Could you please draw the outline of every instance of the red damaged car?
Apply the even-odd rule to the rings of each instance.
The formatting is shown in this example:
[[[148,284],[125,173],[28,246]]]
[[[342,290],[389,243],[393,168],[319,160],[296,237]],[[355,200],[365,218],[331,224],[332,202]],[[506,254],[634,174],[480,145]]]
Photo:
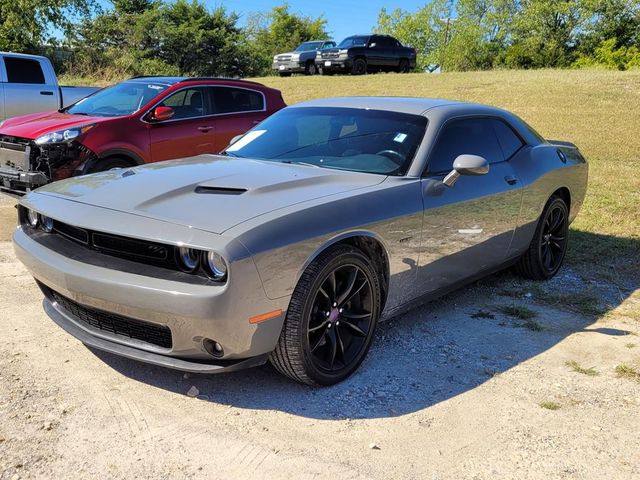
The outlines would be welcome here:
[[[245,132],[267,117],[285,106],[281,92],[254,82],[232,79],[153,77],[137,77],[99,91],[60,111],[32,114],[11,118],[0,123],[0,190],[15,194],[21,194],[46,183],[71,176],[208,153],[217,153],[226,147],[232,138]]]

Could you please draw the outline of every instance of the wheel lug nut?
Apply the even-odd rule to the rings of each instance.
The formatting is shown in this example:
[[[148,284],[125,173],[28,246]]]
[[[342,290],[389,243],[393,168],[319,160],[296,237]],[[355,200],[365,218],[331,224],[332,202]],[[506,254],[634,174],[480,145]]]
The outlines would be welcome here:
[[[330,322],[328,325],[328,328],[331,328],[332,326],[332,325]]]
[[[343,312],[343,308],[340,308],[339,311],[339,313],[342,313]]]
[[[336,321],[335,325],[337,326],[341,323],[339,321]]]
[[[329,317],[330,316],[330,312],[328,310],[326,313],[326,317]]]
[[[336,307],[337,305],[337,304],[335,301],[333,304],[333,307]]]

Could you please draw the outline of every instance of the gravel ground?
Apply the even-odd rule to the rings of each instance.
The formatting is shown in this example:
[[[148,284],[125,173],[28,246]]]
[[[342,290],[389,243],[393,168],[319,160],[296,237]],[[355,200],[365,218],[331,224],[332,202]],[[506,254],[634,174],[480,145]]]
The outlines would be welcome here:
[[[587,281],[569,267],[547,284],[522,283],[507,272],[383,323],[367,360],[352,378],[332,388],[314,389],[288,382],[267,366],[233,374],[206,377],[181,373],[145,365],[86,348],[55,325],[41,310],[41,295],[30,276],[14,256],[10,242],[0,242],[0,480],[27,478],[136,478],[147,479],[220,478],[265,478],[550,479],[640,479],[640,381],[632,375],[620,376],[615,368],[623,364],[640,371],[639,280],[631,279],[617,285]],[[0,213],[4,238],[13,228],[11,201],[1,200]],[[584,292],[598,292],[595,300]]]

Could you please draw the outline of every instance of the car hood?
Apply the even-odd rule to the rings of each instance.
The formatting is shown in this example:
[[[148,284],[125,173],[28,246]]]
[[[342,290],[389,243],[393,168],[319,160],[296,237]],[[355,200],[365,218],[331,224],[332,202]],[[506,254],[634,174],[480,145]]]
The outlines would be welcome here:
[[[57,112],[43,112],[10,118],[0,128],[0,134],[10,136],[30,139],[34,139],[47,133],[84,125],[104,122],[112,119],[115,117],[95,117],[83,115],[75,115]]]
[[[191,158],[105,172],[59,181],[37,189],[36,194],[52,195],[87,204],[134,214],[200,229],[220,234],[232,227],[257,216],[296,204],[378,184],[387,177],[379,175],[351,172],[291,164],[209,155],[202,155]]]

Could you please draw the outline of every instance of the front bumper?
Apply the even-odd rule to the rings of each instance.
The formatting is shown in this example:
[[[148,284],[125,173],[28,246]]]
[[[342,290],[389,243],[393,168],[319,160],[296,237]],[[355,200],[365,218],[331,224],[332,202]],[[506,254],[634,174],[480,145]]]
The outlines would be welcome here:
[[[284,319],[288,299],[271,300],[267,298],[251,256],[230,264],[231,277],[224,285],[198,285],[115,270],[78,261],[44,247],[19,228],[13,238],[16,255],[26,266],[45,292],[44,310],[57,324],[87,345],[145,362],[183,370],[211,373],[238,369],[263,363],[276,345]],[[79,306],[170,330],[171,344],[166,347],[121,335],[114,331],[96,328],[56,301],[53,292],[74,302]],[[250,318],[263,313],[282,310],[280,315],[258,324],[249,323]],[[217,358],[204,347],[207,339],[217,342],[223,347],[223,355]]]
[[[42,185],[49,183],[49,180],[45,174],[41,172],[34,172],[14,170],[6,167],[0,167],[0,191],[7,193],[13,196],[20,196]]]
[[[272,68],[275,72],[280,73],[301,73],[305,71],[305,63],[298,61],[289,61],[285,62],[272,62]]]
[[[350,71],[352,67],[352,61],[348,58],[330,58],[325,59],[316,59],[316,67],[319,71],[326,72],[343,72]]]
[[[142,350],[126,345],[116,343],[107,339],[98,337],[79,326],[76,320],[63,310],[49,297],[45,297],[43,304],[44,310],[55,323],[68,333],[79,340],[85,345],[120,356],[150,364],[188,372],[209,374],[235,371],[264,364],[268,358],[268,353],[242,360],[233,361],[201,362],[180,359]]]

